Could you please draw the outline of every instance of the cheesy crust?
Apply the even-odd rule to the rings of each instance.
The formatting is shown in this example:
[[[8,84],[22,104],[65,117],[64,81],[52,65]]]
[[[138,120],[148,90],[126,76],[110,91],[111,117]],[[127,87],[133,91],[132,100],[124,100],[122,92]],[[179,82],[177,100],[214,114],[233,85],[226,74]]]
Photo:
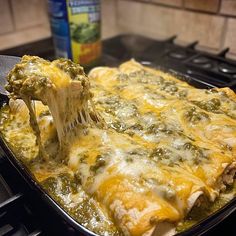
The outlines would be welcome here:
[[[66,159],[62,162],[56,158],[58,151],[57,127],[47,106],[37,101],[35,105],[35,114],[41,135],[42,144],[49,155],[49,160],[43,162],[38,156],[38,150],[32,130],[29,124],[29,117],[26,107],[20,100],[14,101],[1,111],[1,131],[5,139],[31,171],[34,176],[45,188],[64,208],[84,225],[90,229],[102,235],[165,235],[166,231],[170,236],[175,233],[174,228],[184,221],[193,208],[212,202],[217,202],[227,187],[233,184],[236,167],[236,95],[229,88],[205,90],[195,88],[167,73],[146,67],[132,60],[122,64],[117,68],[101,67],[95,68],[89,73],[91,91],[95,108],[104,119],[107,127],[89,126],[79,126],[70,142]],[[78,206],[81,202],[88,205],[78,212]],[[227,200],[228,201],[236,195],[234,190]],[[59,81],[56,74],[51,81]],[[92,212],[91,217],[85,214],[88,210]],[[55,82],[59,88],[62,86]],[[69,80],[63,86],[67,86]]]

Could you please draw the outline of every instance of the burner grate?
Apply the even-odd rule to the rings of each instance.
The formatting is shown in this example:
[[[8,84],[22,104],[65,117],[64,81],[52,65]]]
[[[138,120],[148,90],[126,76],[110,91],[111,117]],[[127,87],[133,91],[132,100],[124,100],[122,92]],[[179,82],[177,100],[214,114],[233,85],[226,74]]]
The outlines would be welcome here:
[[[11,179],[17,186],[18,182],[12,179],[13,175],[15,179],[18,177],[11,168],[2,156],[0,158],[0,217],[0,235],[3,236],[30,236],[28,235],[34,236],[43,235],[42,230],[38,229],[37,230],[38,226],[35,222],[37,221],[34,218],[25,201],[25,195],[19,192],[13,194],[14,190],[10,188],[8,184],[5,180]],[[15,185],[10,185],[11,187]],[[8,172],[8,175],[5,174]]]
[[[176,70],[176,71],[192,77],[192,79],[198,82],[202,81],[206,86],[204,87],[229,87],[235,90],[236,88],[236,61],[224,58],[229,51],[228,47],[215,54],[208,53],[197,49],[198,41],[191,42],[185,46],[182,46],[175,43],[177,36],[173,36],[165,40],[160,41],[146,38],[142,36],[132,35],[115,36],[112,40],[107,39],[104,43],[104,55],[113,58],[112,65],[116,58],[117,64],[128,59],[133,58],[145,64],[147,64],[158,67],[160,66],[169,69]],[[117,47],[119,48],[119,52],[117,52]],[[129,48],[129,51],[124,49]],[[115,48],[114,45],[118,45]]]

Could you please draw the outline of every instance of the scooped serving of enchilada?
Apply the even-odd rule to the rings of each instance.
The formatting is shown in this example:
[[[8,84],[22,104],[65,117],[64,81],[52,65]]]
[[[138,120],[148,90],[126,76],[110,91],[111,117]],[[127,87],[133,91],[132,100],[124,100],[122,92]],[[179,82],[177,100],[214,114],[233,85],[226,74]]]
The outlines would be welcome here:
[[[121,64],[118,68],[100,67],[95,68],[86,76],[81,66],[65,59],[60,59],[50,62],[38,57],[24,56],[19,64],[14,67],[8,75],[6,88],[9,92],[10,101],[0,110],[0,130],[2,136],[16,156],[31,172],[33,177],[56,202],[76,220],[90,230],[100,235],[172,235],[185,230],[223,206],[236,196],[235,178],[236,166],[236,96],[230,88],[197,89],[165,72],[145,67],[133,60]]]

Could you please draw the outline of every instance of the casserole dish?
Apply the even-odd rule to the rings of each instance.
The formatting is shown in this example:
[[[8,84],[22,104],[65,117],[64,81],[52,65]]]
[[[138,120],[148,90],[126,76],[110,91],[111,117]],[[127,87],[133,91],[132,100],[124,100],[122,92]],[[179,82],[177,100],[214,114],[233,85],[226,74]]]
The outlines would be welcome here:
[[[4,143],[3,148],[5,152],[7,150],[6,143],[2,142]],[[31,180],[31,182],[33,182],[35,186],[36,186],[38,190],[40,190],[40,186],[38,189],[37,184],[34,183],[36,182]],[[13,156],[12,154],[14,153],[10,152],[12,153],[9,152],[9,154]],[[11,161],[14,160],[14,156],[11,160]],[[230,212],[232,210],[231,206],[230,208]],[[202,154],[198,152],[199,155],[201,156],[203,156],[199,154]],[[30,173],[26,174],[29,175],[29,174]],[[46,194],[45,196],[47,196]],[[183,78],[182,77],[182,79],[183,79]],[[175,89],[175,91],[176,91],[176,90]],[[4,147],[4,145],[5,145],[5,146]],[[184,145],[184,147],[185,147],[185,146]],[[194,150],[195,150],[195,149],[194,148]],[[19,163],[18,162],[18,164],[19,164]],[[23,168],[24,170],[24,167]],[[41,190],[42,190],[42,189],[41,188]],[[49,197],[49,199],[50,199],[50,198]],[[57,207],[57,209],[58,209],[58,208]],[[187,231],[186,230],[186,232],[187,232]],[[87,233],[88,233],[88,232],[87,231]],[[198,233],[199,233],[199,232],[198,231]]]

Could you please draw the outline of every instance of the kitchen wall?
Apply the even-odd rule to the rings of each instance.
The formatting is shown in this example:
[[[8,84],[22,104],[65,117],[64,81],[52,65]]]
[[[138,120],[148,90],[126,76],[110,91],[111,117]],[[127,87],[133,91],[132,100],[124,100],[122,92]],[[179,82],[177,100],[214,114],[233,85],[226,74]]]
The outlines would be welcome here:
[[[210,51],[216,52],[225,47],[230,47],[230,52],[227,56],[231,57],[236,59],[236,0],[145,0],[141,1],[133,0],[103,0],[103,36],[108,37],[120,33],[129,32],[141,34],[149,37],[161,39],[174,35],[178,35],[177,42],[181,44],[185,44],[199,39],[199,48]]]
[[[0,50],[3,49],[12,47],[23,44],[29,42],[35,41],[50,36],[50,30],[48,18],[47,13],[47,6],[45,0],[0,0]]]
[[[135,33],[158,39],[162,39],[173,35],[178,34],[177,43],[185,44],[199,39],[199,47],[211,51],[216,52],[225,47],[231,47],[230,57],[236,58],[236,0],[145,0],[141,1],[135,0],[101,0],[102,4],[102,34],[103,38],[111,37],[120,33]],[[46,0],[0,0],[0,50],[36,40],[50,36],[50,30],[48,17]]]

